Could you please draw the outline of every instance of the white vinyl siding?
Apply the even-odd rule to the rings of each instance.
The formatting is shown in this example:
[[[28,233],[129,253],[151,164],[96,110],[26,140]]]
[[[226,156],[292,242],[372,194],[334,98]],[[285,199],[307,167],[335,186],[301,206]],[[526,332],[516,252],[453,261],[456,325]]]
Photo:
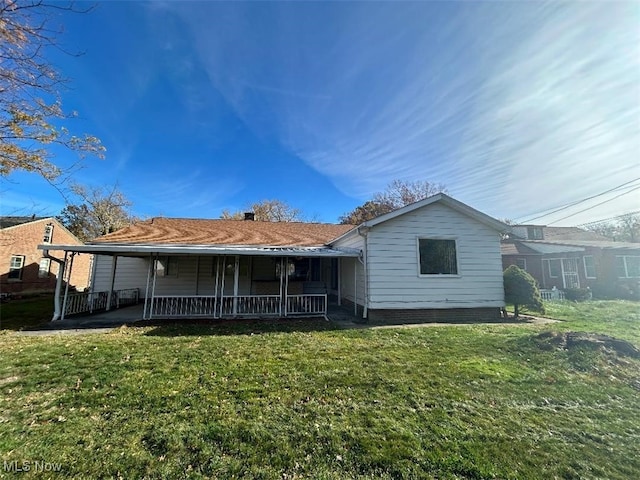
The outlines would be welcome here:
[[[359,305],[364,305],[365,287],[365,280],[364,267],[361,261],[356,258],[341,258],[340,277],[340,282],[341,294],[343,298]],[[337,248],[351,248],[360,250],[364,250],[364,241],[363,237],[354,232],[332,245]]]
[[[369,307],[373,309],[398,308],[455,308],[500,307],[504,305],[504,294],[499,232],[446,206],[437,203],[429,205],[375,226],[368,232]],[[419,258],[416,254],[416,238],[455,238],[458,270],[457,275],[417,275]]]
[[[114,288],[115,290],[135,288],[139,289],[140,296],[143,297],[145,293],[148,269],[149,264],[148,259],[131,257],[118,257]],[[112,266],[112,257],[104,255],[96,255],[94,259],[94,273],[92,291],[96,292],[103,291],[108,291],[110,287],[110,278]]]

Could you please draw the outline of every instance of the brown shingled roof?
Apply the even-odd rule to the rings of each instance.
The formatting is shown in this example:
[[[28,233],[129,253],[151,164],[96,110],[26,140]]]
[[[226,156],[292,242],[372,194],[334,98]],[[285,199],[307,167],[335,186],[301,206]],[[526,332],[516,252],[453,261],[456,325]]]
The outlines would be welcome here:
[[[595,232],[584,230],[577,227],[544,227],[543,232],[544,240],[572,240],[595,241],[611,241],[611,239]]]
[[[167,218],[159,217],[133,224],[115,232],[95,239],[92,243],[162,244],[195,245],[278,246],[293,246],[308,247],[325,245],[353,228],[351,225],[287,222],[267,222],[253,221]]]

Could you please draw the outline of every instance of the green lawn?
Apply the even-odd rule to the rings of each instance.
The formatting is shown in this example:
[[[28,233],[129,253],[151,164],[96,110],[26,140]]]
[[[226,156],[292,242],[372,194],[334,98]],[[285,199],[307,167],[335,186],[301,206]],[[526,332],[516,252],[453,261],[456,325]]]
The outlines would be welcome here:
[[[0,304],[0,330],[18,330],[39,325],[50,321],[54,310],[53,295],[47,295],[13,300]]]
[[[624,338],[639,347],[638,304],[626,302],[593,302],[572,307],[552,305],[547,312],[567,321],[543,326],[458,326],[399,329],[338,330],[330,324],[299,321],[264,329],[244,325],[126,328],[102,335],[23,337],[4,332],[0,338],[0,462],[44,461],[61,464],[60,478],[320,478],[333,479],[356,478],[597,478],[620,479],[640,478],[640,359],[594,343],[583,342],[564,349],[549,341],[549,332],[588,331]],[[43,477],[32,469],[20,478]]]

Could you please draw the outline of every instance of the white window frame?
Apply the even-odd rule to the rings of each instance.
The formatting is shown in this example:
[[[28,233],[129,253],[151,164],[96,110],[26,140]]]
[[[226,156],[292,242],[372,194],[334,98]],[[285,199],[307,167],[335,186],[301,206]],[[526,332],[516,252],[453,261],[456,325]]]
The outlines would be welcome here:
[[[9,272],[7,278],[8,281],[13,282],[22,281],[22,276],[24,268],[26,257],[23,255],[11,255],[9,267]],[[14,259],[19,261],[20,266],[14,266]],[[11,276],[13,272],[17,272],[18,272],[17,276]]]
[[[417,236],[416,241],[417,269],[418,278],[457,278],[461,277],[460,270],[460,265],[458,241],[458,237],[429,236]],[[443,240],[454,241],[454,245],[456,258],[456,274],[423,274],[421,271],[420,240]]]
[[[527,271],[527,261],[525,257],[518,257],[517,256],[515,265],[523,270]],[[519,264],[520,261],[522,261],[524,265],[522,268]]]
[[[595,261],[595,257],[592,255],[587,255],[583,256],[583,266],[584,268],[585,278],[589,279],[593,279],[597,278],[597,274]],[[591,258],[593,263],[592,264],[593,271],[594,275],[590,277],[587,265],[587,258]]]
[[[41,258],[39,263],[38,278],[47,278],[50,276],[50,272],[51,260],[48,258],[44,257],[42,258]]]
[[[562,278],[562,259],[560,258],[553,258],[551,259],[544,259],[545,262],[547,262],[547,271],[549,278],[553,279],[558,278]],[[559,265],[560,270],[559,275],[552,275],[551,268],[551,262],[554,261],[560,262]]]
[[[616,274],[618,278],[640,278],[640,274],[639,276],[629,276],[628,268],[627,263],[627,258],[636,258],[640,259],[640,256],[634,255],[617,255],[616,258],[621,258],[623,259],[623,263],[625,270],[625,276],[623,277],[619,276],[617,270],[617,264],[616,267]]]
[[[52,242],[53,238],[54,225],[52,224],[47,224],[44,229],[43,242],[45,244],[49,244]]]

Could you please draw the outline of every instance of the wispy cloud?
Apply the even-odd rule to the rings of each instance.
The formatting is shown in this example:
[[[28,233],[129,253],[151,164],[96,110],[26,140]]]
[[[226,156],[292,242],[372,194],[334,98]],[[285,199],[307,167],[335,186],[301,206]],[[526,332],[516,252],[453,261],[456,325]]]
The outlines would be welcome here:
[[[640,150],[640,53],[639,12],[635,3],[486,2],[480,3],[336,4],[199,4],[197,9],[175,4],[165,6],[181,17],[211,83],[256,135],[273,139],[354,197],[364,198],[396,178],[422,178],[446,183],[454,194],[480,208],[501,205],[490,213],[518,216],[576,199],[622,182],[639,169],[637,155]]]

